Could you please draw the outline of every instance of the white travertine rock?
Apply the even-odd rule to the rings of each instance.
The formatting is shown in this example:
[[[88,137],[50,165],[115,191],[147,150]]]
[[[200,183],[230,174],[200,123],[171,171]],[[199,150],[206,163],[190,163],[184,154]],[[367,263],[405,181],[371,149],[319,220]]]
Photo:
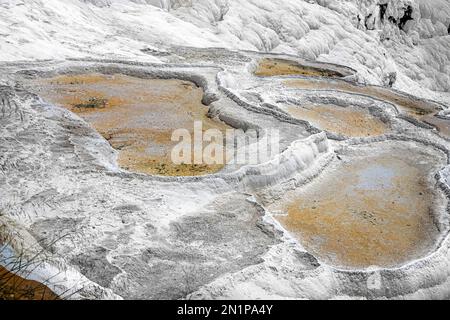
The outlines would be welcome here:
[[[251,195],[264,189],[269,197],[277,197],[314,179],[335,157],[335,147],[346,147],[345,142],[329,139],[330,135],[277,109],[277,101],[293,97],[307,103],[324,101],[384,110],[383,118],[395,127],[396,138],[408,140],[419,150],[427,145],[440,157],[449,150],[449,142],[428,127],[402,120],[394,104],[364,95],[328,90],[324,92],[285,88],[282,78],[255,77],[253,72],[263,55],[254,51],[270,53],[269,57],[316,60],[315,65],[349,70],[325,63],[339,64],[356,70],[344,74],[345,80],[385,86],[450,105],[450,3],[445,0],[277,0],[0,0],[0,83],[5,93],[20,92],[21,71],[61,74],[90,67],[117,73],[126,72],[144,77],[155,76],[166,79],[182,75],[185,80],[197,79],[204,91],[210,114],[243,132],[255,128],[274,127],[282,131],[284,150],[270,161],[204,177],[167,179],[131,174],[120,169],[116,162],[117,151],[78,116],[33,97],[17,99],[17,110],[0,119],[0,208],[3,214],[21,222],[26,230],[61,232],[73,224],[74,234],[56,245],[56,251],[63,259],[56,258],[33,275],[40,281],[64,269],[57,279],[71,286],[81,280],[88,284],[85,293],[74,298],[180,298],[191,292],[193,298],[441,298],[450,295],[450,238],[444,235],[438,250],[399,269],[365,270],[349,273],[319,263],[308,252],[298,252],[299,244],[289,239],[268,236],[267,225],[282,232],[270,215]],[[226,261],[236,259],[236,265],[230,265],[212,278],[202,278],[198,290],[182,290],[174,277],[185,273],[180,266],[186,255],[191,259],[206,258],[214,270]],[[71,266],[72,261],[94,264],[100,271],[89,276]],[[449,185],[450,170],[447,166],[436,174],[435,184]],[[361,138],[361,143],[376,143],[393,137]],[[186,244],[185,238],[195,234],[200,225],[201,238]],[[447,217],[438,217],[437,222],[445,231],[448,227]],[[448,117],[450,111],[444,106],[439,115]],[[166,272],[171,281],[161,277],[158,271]],[[215,223],[226,218],[229,224]],[[388,292],[377,292],[380,285]],[[259,253],[252,257],[249,248]],[[239,249],[243,237],[247,242]],[[170,268],[181,268],[171,274]],[[94,59],[110,59],[100,63]],[[234,237],[237,229],[241,238]],[[251,218],[247,224],[242,217]]]
[[[310,2],[284,0],[280,1],[196,0],[34,0],[29,1],[12,0],[2,2],[0,9],[0,60],[44,59],[85,56],[86,52],[103,57],[132,57],[155,61],[159,59],[139,51],[150,43],[158,46],[183,45],[203,47],[212,46],[298,54],[302,57],[351,66],[360,72],[359,78],[367,83],[380,84],[392,72],[399,73],[394,87],[420,96],[447,101],[450,88],[450,76],[446,68],[450,65],[449,48],[450,4],[444,0],[401,0],[361,1],[343,0],[339,1],[319,0]]]

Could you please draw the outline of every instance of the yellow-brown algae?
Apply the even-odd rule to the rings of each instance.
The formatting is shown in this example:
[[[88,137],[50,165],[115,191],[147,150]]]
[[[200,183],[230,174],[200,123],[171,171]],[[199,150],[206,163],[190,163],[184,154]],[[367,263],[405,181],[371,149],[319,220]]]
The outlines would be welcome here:
[[[268,77],[275,76],[292,75],[296,75],[316,77],[338,77],[342,76],[339,73],[329,70],[311,67],[307,66],[303,66],[295,61],[291,61],[282,59],[276,59],[266,58],[260,60],[257,68],[254,72],[256,76]]]
[[[319,129],[350,137],[378,136],[384,134],[389,130],[389,126],[378,118],[370,114],[368,110],[352,106],[342,107],[334,105],[322,104],[312,104],[303,106],[289,105],[283,108],[294,117],[298,119],[306,120]]]
[[[288,212],[285,216],[276,216],[281,224],[296,237],[307,250],[329,264],[346,268],[363,268],[371,266],[394,267],[418,257],[425,253],[434,243],[433,237],[438,233],[433,223],[432,192],[427,183],[426,173],[407,160],[408,156],[406,152],[401,156],[394,156],[386,153],[343,163],[322,178],[305,187],[303,191],[295,191],[286,195],[284,203],[276,205],[273,209]]]
[[[173,130],[184,128],[192,132],[194,127],[194,121],[203,121],[203,131],[213,128],[223,131],[229,127],[224,124],[213,120],[207,117],[208,108],[202,104],[203,91],[191,82],[173,79],[144,79],[123,75],[83,74],[81,75],[67,75],[51,78],[34,80],[33,85],[38,94],[45,99],[55,104],[62,106],[79,115],[92,125],[99,133],[109,141],[113,148],[119,151],[118,162],[121,167],[130,171],[143,173],[174,176],[201,175],[218,172],[223,168],[223,164],[204,165],[200,164],[186,164],[176,165],[171,160],[171,150],[178,143],[171,140]]]
[[[350,83],[342,81],[321,81],[317,79],[297,79],[284,81],[285,86],[303,89],[316,90],[336,90],[359,94],[363,94],[385,101],[389,102],[397,106],[400,111],[417,120],[425,122],[434,126],[445,135],[450,135],[450,129],[448,121],[436,118],[435,115],[438,111],[436,107],[425,101],[413,99],[407,97],[396,93],[386,88],[373,86],[362,86],[354,85]]]

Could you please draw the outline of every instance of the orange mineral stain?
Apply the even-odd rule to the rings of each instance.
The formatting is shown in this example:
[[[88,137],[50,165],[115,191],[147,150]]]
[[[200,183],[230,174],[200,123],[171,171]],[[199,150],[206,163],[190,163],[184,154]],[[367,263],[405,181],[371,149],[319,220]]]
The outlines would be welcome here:
[[[0,300],[59,300],[60,298],[54,293],[45,285],[35,281],[25,279],[11,272],[0,266]]]
[[[322,69],[308,66],[304,66],[296,62],[283,59],[279,59],[265,58],[266,59],[261,59],[256,70],[254,72],[256,76],[261,76],[263,77],[296,75],[316,77],[339,77],[343,76],[339,73],[331,70]]]
[[[312,104],[303,106],[289,105],[282,108],[296,118],[308,121],[314,126],[320,129],[350,137],[376,136],[381,135],[389,131],[389,126],[376,117],[370,114],[368,110],[352,106],[342,107],[334,105],[322,104]]]
[[[34,91],[50,102],[64,107],[80,116],[92,125],[104,138],[108,140],[113,148],[119,151],[118,162],[121,167],[130,171],[151,174],[175,176],[200,175],[218,172],[223,168],[223,164],[202,165],[190,164],[175,165],[171,160],[171,150],[178,142],[171,141],[172,132],[177,129],[184,128],[193,133],[194,121],[203,121],[203,131],[213,128],[218,129],[223,132],[229,127],[224,124],[213,120],[207,117],[208,107],[202,104],[203,90],[191,82],[174,79],[144,79],[118,74],[113,75],[93,74],[84,74],[80,75],[67,75],[44,79],[33,80]]]
[[[433,223],[432,192],[427,183],[426,173],[400,156],[382,154],[343,163],[334,170],[301,190],[288,193],[282,203],[275,205],[274,210],[285,211],[287,215],[277,215],[277,218],[284,227],[296,237],[307,250],[329,264],[345,268],[363,268],[371,266],[394,267],[420,256],[434,245],[434,237],[438,232]]]
[[[386,88],[373,86],[360,86],[346,82],[333,80],[327,81],[316,79],[297,79],[293,80],[288,80],[284,81],[284,85],[288,87],[313,90],[336,90],[353,93],[366,95],[389,102],[397,106],[400,111],[417,120],[422,121],[436,127],[443,135],[450,136],[450,123],[448,120],[440,119],[435,116],[439,110],[433,105],[424,101],[409,98]]]

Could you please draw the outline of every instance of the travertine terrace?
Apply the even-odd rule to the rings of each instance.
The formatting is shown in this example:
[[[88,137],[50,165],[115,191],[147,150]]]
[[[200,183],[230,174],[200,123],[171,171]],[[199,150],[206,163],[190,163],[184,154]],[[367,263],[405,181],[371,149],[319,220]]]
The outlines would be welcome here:
[[[13,0],[0,5],[0,247],[0,273],[28,280],[30,285],[44,284],[49,298],[98,299],[441,299],[450,297],[450,232],[449,208],[450,186],[450,126],[448,2],[415,0],[383,1],[383,6],[346,0],[331,7],[327,1],[240,1],[234,0],[152,1],[54,0],[42,2]],[[232,130],[250,141],[269,137],[270,129],[278,133],[279,150],[252,163],[175,164],[170,157],[173,131],[180,128],[192,133],[195,121],[202,121],[203,129]],[[20,271],[8,270],[9,263],[19,258],[29,262]],[[40,257],[38,266],[31,260]]]
[[[121,75],[82,74],[59,76],[47,79],[41,79],[31,82],[35,92],[48,101],[64,107],[80,116],[92,125],[111,145],[115,149],[119,151],[118,164],[123,168],[131,171],[152,174],[179,176],[184,175],[199,175],[219,171],[222,166],[218,165],[196,165],[192,164],[174,165],[170,158],[171,150],[176,143],[171,140],[172,132],[179,128],[184,128],[192,132],[194,121],[202,121],[204,131],[212,127],[224,131],[228,127],[222,123],[213,121],[207,117],[208,108],[202,104],[203,91],[191,82],[172,79],[142,79]]]

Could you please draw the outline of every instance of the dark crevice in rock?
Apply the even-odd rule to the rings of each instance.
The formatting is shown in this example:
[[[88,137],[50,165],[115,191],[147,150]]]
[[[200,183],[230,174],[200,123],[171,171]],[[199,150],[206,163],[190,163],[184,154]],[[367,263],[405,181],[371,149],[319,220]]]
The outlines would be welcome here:
[[[365,28],[369,30],[368,24],[368,20],[372,17],[372,14],[369,14],[365,19]]]
[[[224,20],[224,18],[228,11],[224,11],[226,12],[220,12],[219,17],[217,19],[218,22],[220,22]]]
[[[398,26],[400,30],[404,30],[404,28],[407,22],[411,20],[413,20],[412,15],[413,11],[412,6],[407,6],[406,10],[404,11],[404,15],[398,20],[392,16],[390,16],[388,17],[388,21]],[[380,4],[380,16],[381,14],[381,6]]]
[[[385,77],[385,82],[388,87],[392,87],[396,81],[397,79],[397,73],[395,72],[389,72]]]
[[[384,21],[386,12],[388,6],[387,2],[386,4],[381,4],[379,5],[380,9],[380,18],[382,22]]]
[[[402,30],[403,30],[405,25],[407,21],[413,20],[412,15],[412,13],[413,11],[411,6],[408,6],[404,13],[403,17],[401,18],[398,24],[399,29]]]
[[[450,23],[447,30],[449,35],[450,35]]]

